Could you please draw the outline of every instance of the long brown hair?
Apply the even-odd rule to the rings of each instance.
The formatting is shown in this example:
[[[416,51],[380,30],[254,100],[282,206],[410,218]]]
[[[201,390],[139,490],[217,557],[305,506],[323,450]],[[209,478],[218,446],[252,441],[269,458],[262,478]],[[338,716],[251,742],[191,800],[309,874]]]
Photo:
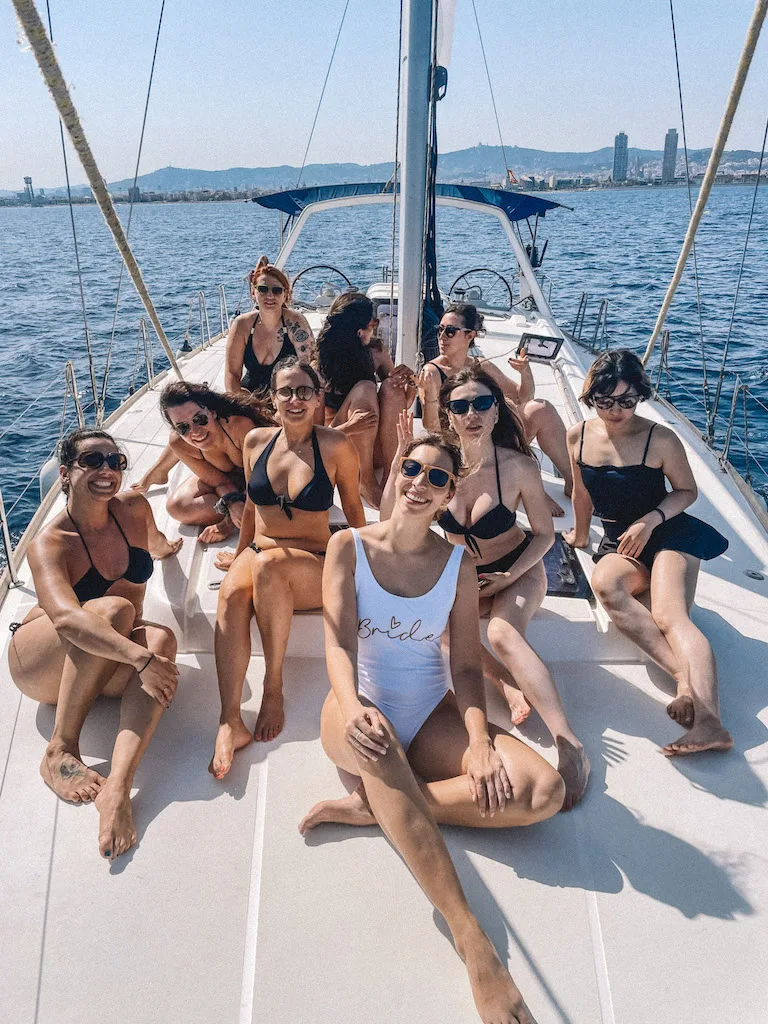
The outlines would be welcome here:
[[[205,383],[197,384],[184,381],[176,381],[167,385],[162,391],[159,404],[161,412],[166,421],[172,426],[167,410],[191,402],[214,413],[218,418],[226,420],[233,416],[242,416],[251,420],[257,427],[274,425],[274,419],[271,414],[269,405],[255,394],[250,395],[216,392]]]
[[[464,384],[475,383],[488,389],[494,397],[498,411],[498,420],[491,435],[494,446],[514,450],[531,457],[533,453],[526,440],[523,425],[518,415],[506,398],[499,385],[489,374],[475,366],[471,366],[462,369],[445,381],[441,388],[439,397],[441,418],[445,420],[447,426],[448,403],[454,390]]]

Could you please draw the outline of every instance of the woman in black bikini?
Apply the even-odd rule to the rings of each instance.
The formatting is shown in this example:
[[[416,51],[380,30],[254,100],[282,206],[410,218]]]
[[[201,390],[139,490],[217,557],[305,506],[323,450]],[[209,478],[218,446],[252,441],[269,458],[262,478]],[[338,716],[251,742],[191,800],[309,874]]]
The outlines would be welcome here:
[[[273,370],[271,389],[283,425],[278,428],[257,428],[249,433],[244,446],[244,465],[249,491],[236,552],[220,589],[215,639],[215,653],[222,706],[219,732],[209,770],[219,779],[229,771],[234,752],[253,740],[272,741],[284,725],[282,670],[294,611],[322,607],[321,583],[325,548],[330,538],[329,513],[336,486],[348,523],[356,528],[366,524],[359,493],[357,453],[340,431],[314,426],[313,417],[320,404],[320,381],[313,369],[292,356]],[[242,690],[250,655],[250,622],[254,613],[261,636],[265,663],[264,694],[254,732],[245,727],[240,710]]]
[[[258,308],[237,317],[231,324],[227,341],[225,369],[225,391],[235,393],[243,389],[264,394],[269,391],[272,370],[277,363],[288,356],[295,355],[303,362],[312,362],[316,355],[314,337],[308,323],[302,314],[286,307],[291,298],[290,282],[283,271],[269,263],[266,257],[262,256],[250,276],[252,296]]]
[[[535,707],[556,742],[559,758],[558,768],[566,784],[565,811],[581,799],[588,780],[589,762],[581,744],[570,726],[552,678],[545,665],[525,639],[526,628],[546,596],[547,582],[542,558],[554,541],[554,532],[538,466],[527,445],[522,426],[495,380],[483,371],[471,366],[448,379],[440,391],[440,401],[452,431],[459,437],[467,472],[458,482],[455,496],[437,521],[453,544],[463,544],[475,560],[481,599],[481,614],[489,614],[488,641],[497,658],[486,655],[483,668],[508,702],[515,724],[528,715],[528,701]],[[531,528],[529,538],[517,524],[515,510],[522,499]]]
[[[410,405],[415,394],[412,371],[405,365],[395,367],[389,353],[375,337],[379,322],[373,317],[373,302],[363,293],[349,292],[341,295],[333,303],[318,337],[318,365],[324,381],[325,423],[345,433],[354,443],[359,457],[362,495],[373,506],[379,508],[383,486],[376,478],[375,469],[388,469],[397,446],[396,427],[399,414]]]
[[[179,550],[182,540],[172,544],[157,530],[149,504],[140,494],[119,491],[126,460],[109,434],[101,430],[79,429],[64,439],[60,451],[62,488],[67,496],[67,507],[40,534],[30,547],[29,562],[39,603],[20,624],[12,624],[13,637],[9,649],[9,668],[15,684],[30,700],[57,705],[54,729],[39,770],[44,780],[60,798],[76,803],[94,800],[100,815],[99,850],[110,861],[127,850],[137,841],[129,800],[134,774],[164,709],[170,707],[179,675],[175,665],[176,641],[170,629],[141,619],[145,585],[153,570],[152,558],[166,558]],[[98,696],[121,697],[120,721],[108,778],[85,766],[80,757],[79,736],[87,714]]]
[[[639,359],[628,349],[604,352],[589,369],[580,400],[596,411],[596,417],[569,428],[568,441],[574,476],[574,529],[562,537],[574,547],[587,547],[592,511],[603,521],[604,536],[593,559],[597,562],[590,584],[617,627],[677,682],[677,695],[667,708],[669,716],[690,731],[662,751],[671,756],[706,750],[729,750],[734,743],[719,717],[716,664],[710,644],[689,617],[701,558],[710,559],[724,552],[729,542],[714,528],[684,512],[697,498],[697,487],[682,444],[671,429],[636,415],[636,405],[651,396],[651,385]],[[642,601],[650,596],[650,608]]]

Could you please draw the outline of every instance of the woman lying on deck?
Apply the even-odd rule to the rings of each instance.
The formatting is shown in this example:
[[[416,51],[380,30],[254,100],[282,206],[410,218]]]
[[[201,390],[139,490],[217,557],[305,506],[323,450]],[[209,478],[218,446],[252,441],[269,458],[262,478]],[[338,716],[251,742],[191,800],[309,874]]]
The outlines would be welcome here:
[[[441,427],[439,416],[440,390],[446,379],[464,368],[478,366],[493,378],[515,410],[523,424],[527,443],[536,440],[540,448],[550,459],[564,480],[564,491],[567,497],[571,494],[572,482],[564,425],[555,408],[547,401],[534,398],[534,381],[528,358],[509,358],[508,363],[521,377],[519,386],[488,360],[481,361],[469,356],[469,349],[483,328],[483,317],[473,304],[457,303],[447,308],[438,328],[439,356],[423,367],[419,381],[421,407],[416,414],[421,415],[425,430],[437,430]],[[563,510],[555,500],[545,493],[545,499],[553,516],[563,516]]]
[[[214,543],[224,540],[240,525],[245,505],[245,482],[243,470],[243,446],[247,433],[255,427],[273,424],[269,406],[262,399],[241,393],[234,395],[216,393],[206,385],[178,381],[166,386],[160,396],[160,409],[171,430],[168,444],[157,463],[133,489],[145,492],[154,483],[167,481],[170,469],[180,460],[194,472],[167,498],[167,510],[173,518],[183,523],[204,526],[198,538],[201,543]]]
[[[355,449],[340,431],[315,426],[312,419],[320,403],[320,381],[313,369],[291,356],[273,369],[271,389],[283,426],[254,429],[245,440],[244,457],[248,497],[235,556],[221,555],[218,564],[229,569],[220,589],[215,636],[215,653],[222,707],[218,734],[209,770],[219,779],[229,771],[234,752],[253,740],[268,741],[278,736],[284,725],[282,672],[294,611],[321,608],[321,587],[325,550],[330,537],[329,512],[337,486],[348,523],[360,527],[366,522],[359,494],[358,465]],[[264,695],[253,735],[241,718],[241,695],[251,652],[250,622],[254,613],[261,636],[265,664]]]
[[[354,443],[360,463],[361,489],[364,499],[378,509],[383,488],[376,477],[376,469],[388,471],[397,444],[396,427],[399,413],[410,405],[416,393],[412,385],[413,373],[406,365],[395,367],[389,353],[375,338],[378,322],[373,315],[373,303],[363,293],[349,292],[341,295],[333,303],[318,337],[318,365],[326,384],[324,395],[326,424],[344,432]],[[377,379],[382,382],[377,389]]]
[[[381,826],[449,927],[458,953],[464,959],[480,1017],[484,1022],[533,1022],[523,999],[467,903],[437,824],[498,828],[531,824],[556,814],[564,801],[565,785],[556,771],[531,748],[487,722],[480,648],[477,577],[470,558],[430,529],[433,519],[452,499],[461,465],[460,451],[440,435],[428,435],[406,444],[394,487],[395,499],[390,519],[364,529],[339,532],[329,544],[323,586],[327,665],[332,687],[321,714],[321,739],[327,755],[339,768],[361,780],[350,797],[318,803],[298,826],[302,834],[324,821]],[[441,636],[447,624],[450,631],[450,671],[455,697],[441,653]]]
[[[604,536],[593,558],[597,564],[590,584],[618,629],[636,643],[660,667],[677,681],[677,695],[667,708],[668,715],[689,731],[662,749],[666,755],[682,755],[704,750],[730,750],[734,742],[720,720],[715,659],[709,642],[689,618],[701,559],[709,560],[725,552],[729,541],[712,527],[683,511],[697,499],[697,488],[683,445],[671,429],[636,415],[636,406],[652,394],[651,384],[639,358],[629,350],[605,351],[591,366],[580,400],[596,411],[597,417],[571,427],[567,435],[574,476],[574,529],[562,537],[574,547],[588,547],[592,510],[603,522]]]
[[[60,798],[76,803],[94,800],[100,815],[99,852],[111,861],[137,842],[129,797],[135,771],[162,714],[174,698],[178,677],[175,636],[168,628],[141,619],[145,585],[153,570],[152,558],[166,558],[179,550],[182,540],[171,543],[157,530],[150,506],[140,494],[119,491],[126,460],[109,434],[101,430],[79,429],[62,440],[60,455],[62,488],[67,496],[67,507],[37,536],[28,552],[38,603],[21,624],[13,623],[9,659],[10,674],[18,687],[31,700],[56,705],[55,726],[40,768],[43,779]],[[98,695],[121,698],[120,721],[108,778],[85,766],[80,757],[79,738],[86,717]]]

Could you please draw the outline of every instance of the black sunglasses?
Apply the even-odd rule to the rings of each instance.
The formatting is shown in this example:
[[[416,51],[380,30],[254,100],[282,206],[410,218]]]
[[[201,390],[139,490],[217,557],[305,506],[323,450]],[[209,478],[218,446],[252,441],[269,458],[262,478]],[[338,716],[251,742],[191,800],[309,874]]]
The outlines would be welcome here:
[[[295,388],[284,386],[278,388],[273,392],[280,401],[287,402],[291,400],[294,394],[298,400],[305,402],[310,401],[316,393],[316,388],[309,386],[303,385]]]
[[[120,452],[111,452],[107,454],[97,450],[83,453],[77,456],[75,461],[80,468],[89,469],[100,469],[106,463],[109,469],[121,472],[127,470],[128,462],[126,455]]]
[[[595,396],[593,400],[596,407],[604,411],[612,409],[614,405],[618,405],[621,409],[634,409],[640,400],[639,394],[626,394],[626,393],[614,398],[609,396]]]
[[[173,429],[181,436],[184,437],[192,430],[192,425],[201,426],[206,426],[209,422],[210,418],[208,414],[204,413],[199,413],[192,416],[191,423],[183,421],[173,425]]]
[[[454,474],[444,469],[426,464],[414,459],[405,457],[401,460],[400,467],[400,471],[401,475],[407,478],[416,478],[423,472],[427,472],[427,478],[430,484],[437,488],[444,488],[451,480],[455,480]]]
[[[454,415],[463,416],[469,412],[470,408],[477,412],[483,412],[487,411],[496,403],[496,399],[492,394],[478,396],[473,399],[456,399],[448,401],[447,406],[449,411]]]
[[[463,328],[452,325],[444,325],[440,324],[437,328],[437,332],[438,336],[446,335],[449,339],[454,337],[459,332],[470,332],[472,329]]]
[[[264,295],[268,294],[271,291],[272,294],[277,295],[282,294],[284,290],[282,285],[273,286],[261,285],[257,285],[256,288],[257,292]]]

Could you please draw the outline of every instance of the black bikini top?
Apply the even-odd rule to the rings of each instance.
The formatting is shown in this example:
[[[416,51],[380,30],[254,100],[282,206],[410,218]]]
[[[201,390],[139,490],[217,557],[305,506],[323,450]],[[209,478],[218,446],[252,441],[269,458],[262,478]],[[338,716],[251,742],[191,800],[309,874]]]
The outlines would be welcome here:
[[[87,601],[103,597],[112,585],[122,579],[134,584],[144,584],[153,574],[153,559],[146,549],[130,545],[117,519],[110,509],[109,514],[117,526],[128,548],[128,565],[124,573],[114,580],[106,579],[96,568],[87,545],[79,528],[70,513],[69,516],[82,542],[92,566],[79,581],[72,586],[80,605]]]
[[[510,510],[503,504],[499,471],[497,450],[494,446],[497,487],[499,498],[498,504],[486,513],[477,521],[467,526],[460,524],[448,508],[438,518],[438,523],[447,533],[463,535],[465,545],[476,557],[481,557],[480,549],[475,538],[483,540],[489,540],[501,535],[509,530],[516,524],[516,513]]]
[[[332,507],[334,488],[328,476],[323,463],[315,430],[312,431],[312,445],[314,457],[314,476],[293,500],[286,495],[276,495],[268,476],[267,465],[270,455],[281,432],[282,428],[277,432],[258,457],[248,484],[248,494],[256,506],[278,505],[288,518],[292,519],[292,507],[304,511],[324,511]]]
[[[275,359],[271,363],[265,364],[260,363],[256,356],[252,343],[255,326],[261,321],[258,313],[249,333],[244,352],[243,363],[246,372],[242,382],[243,386],[250,391],[264,391],[269,388],[272,371],[276,363],[289,356],[296,354],[294,346],[290,339],[288,329],[284,318],[281,314],[281,328],[283,339],[281,348]]]
[[[618,466],[610,464],[593,466],[583,462],[585,421],[582,425],[578,462],[581,469],[582,479],[592,501],[596,516],[604,521],[630,524],[657,507],[667,494],[664,472],[661,467],[649,467],[646,462],[655,424],[649,429],[641,464]]]

